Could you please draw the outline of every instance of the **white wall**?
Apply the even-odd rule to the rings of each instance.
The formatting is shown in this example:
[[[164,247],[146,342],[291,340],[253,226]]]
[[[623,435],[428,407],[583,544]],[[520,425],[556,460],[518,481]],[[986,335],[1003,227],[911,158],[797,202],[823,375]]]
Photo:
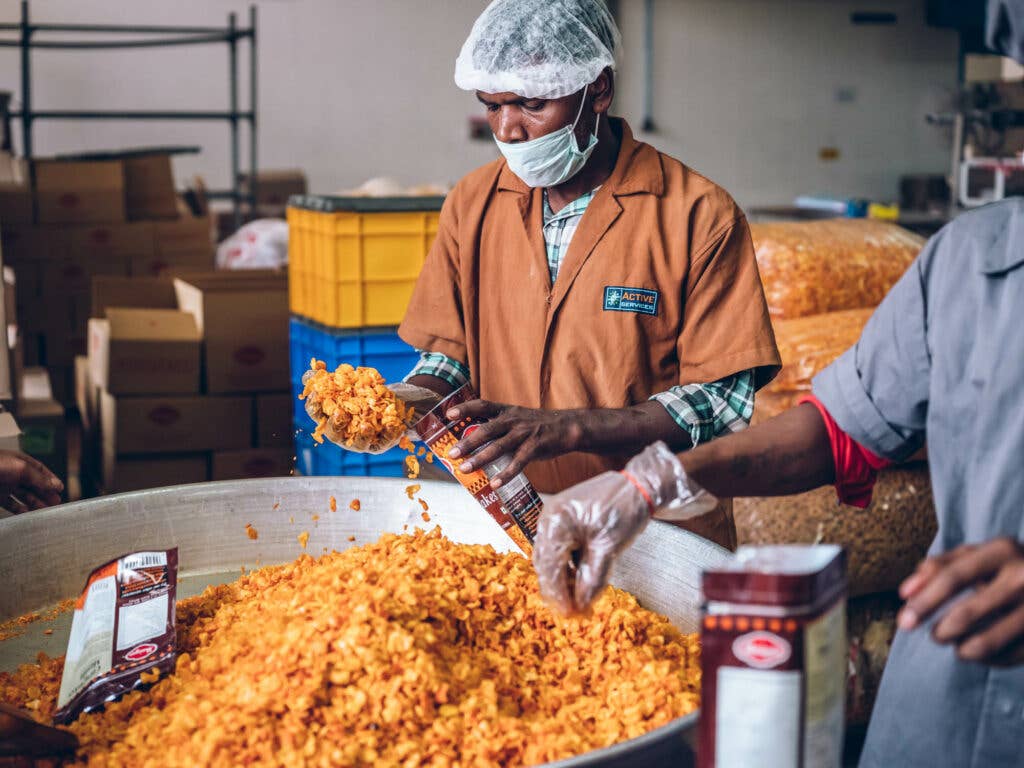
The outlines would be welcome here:
[[[895,198],[901,173],[946,172],[950,141],[948,132],[925,124],[926,113],[947,107],[956,82],[956,34],[924,26],[924,1],[892,0],[870,3],[833,0],[660,0],[655,3],[655,121],[658,132],[646,137],[663,151],[673,154],[725,186],[745,205],[789,203],[798,194],[817,193]],[[620,110],[640,122],[642,106],[641,51],[643,33],[641,3],[623,0],[622,30],[628,54],[622,77]],[[853,26],[849,21],[850,11],[880,9],[897,13],[897,26]],[[817,158],[819,147],[839,148],[839,160],[824,162]],[[854,93],[853,102],[836,101],[840,88]]]
[[[888,0],[872,3],[900,14],[898,27],[851,27],[847,16],[859,3],[839,0],[657,0],[655,116],[659,129],[649,140],[728,187],[743,204],[784,203],[803,192],[893,196],[900,173],[944,170],[947,136],[924,124],[924,114],[942,105],[955,80],[955,36],[923,27],[923,0]],[[451,81],[454,58],[484,0],[264,0],[260,3],[260,164],[265,167],[302,167],[314,191],[327,192],[356,185],[371,176],[391,175],[406,183],[448,182],[495,156],[493,144],[465,139],[467,117],[479,113],[473,96],[458,91]],[[228,102],[226,46],[111,52],[34,51],[34,106],[39,109],[224,109]],[[199,172],[214,186],[227,185],[229,164],[228,128],[219,124],[80,122],[37,122],[35,133],[36,154],[160,143],[201,143],[203,155],[176,160],[179,178]],[[231,0],[132,0],[33,0],[35,21],[218,25],[232,9],[245,24],[248,4]],[[620,79],[618,110],[638,127],[641,108],[642,8],[641,0],[619,0],[626,53]],[[19,91],[17,51],[0,48],[0,89]],[[840,148],[840,160],[827,164],[816,159],[819,147],[826,145]],[[15,21],[19,11],[15,0],[0,0],[0,20]],[[836,103],[838,88],[854,89],[854,103]]]

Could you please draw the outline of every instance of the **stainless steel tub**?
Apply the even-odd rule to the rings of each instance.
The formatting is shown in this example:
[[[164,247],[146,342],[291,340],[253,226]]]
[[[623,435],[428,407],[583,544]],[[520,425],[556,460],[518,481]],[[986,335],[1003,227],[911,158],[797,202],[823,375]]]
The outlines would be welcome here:
[[[126,552],[150,548],[179,547],[180,597],[198,593],[209,584],[234,580],[242,569],[290,561],[302,552],[296,537],[305,530],[311,533],[306,551],[316,556],[326,548],[340,550],[375,540],[383,532],[402,532],[403,525],[429,527],[438,524],[446,535],[459,542],[489,544],[504,552],[515,546],[459,485],[423,480],[420,496],[430,503],[430,524],[421,520],[422,507],[405,496],[406,480],[365,478],[284,478],[201,484],[157,489],[70,504],[0,521],[0,621],[51,606],[61,599],[76,596],[92,568]],[[617,564],[612,583],[634,594],[644,606],[666,615],[683,631],[696,631],[699,625],[699,579],[702,568],[722,563],[728,556],[724,549],[673,526],[657,522],[648,527]],[[697,714],[692,714],[638,738],[557,763],[557,767],[596,766],[688,765],[692,762]],[[67,613],[53,623],[28,625],[26,634],[0,643],[0,669],[8,670],[33,659],[39,650],[58,656],[65,650],[71,617]],[[259,532],[258,540],[249,540],[243,527],[251,522]],[[347,505],[358,497],[362,510],[353,513]],[[329,496],[337,498],[337,513],[329,512]]]

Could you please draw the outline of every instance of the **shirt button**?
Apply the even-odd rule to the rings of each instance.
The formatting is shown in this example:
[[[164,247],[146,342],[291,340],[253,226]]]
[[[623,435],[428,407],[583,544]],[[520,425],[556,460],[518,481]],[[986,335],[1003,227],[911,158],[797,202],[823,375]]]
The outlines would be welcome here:
[[[1010,716],[1015,708],[1013,700],[1009,698],[1003,697],[998,700],[997,705],[997,709],[999,713],[1005,716]]]
[[[546,304],[550,306],[552,302],[552,295],[548,294],[546,298]]]

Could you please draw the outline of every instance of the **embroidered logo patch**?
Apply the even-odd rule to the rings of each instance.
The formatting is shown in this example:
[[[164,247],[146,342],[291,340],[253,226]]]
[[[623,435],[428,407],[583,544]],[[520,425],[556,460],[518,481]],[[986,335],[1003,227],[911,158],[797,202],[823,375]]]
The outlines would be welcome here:
[[[604,290],[603,310],[608,311],[628,312],[649,315],[657,315],[659,296],[659,292],[651,290],[619,286],[606,286]]]

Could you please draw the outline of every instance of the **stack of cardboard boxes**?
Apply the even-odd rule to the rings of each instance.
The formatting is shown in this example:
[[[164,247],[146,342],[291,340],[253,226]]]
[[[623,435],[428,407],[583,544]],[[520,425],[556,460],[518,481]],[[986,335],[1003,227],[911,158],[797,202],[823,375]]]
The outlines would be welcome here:
[[[159,275],[168,271],[211,270],[214,254],[210,217],[195,217],[182,210],[175,192],[169,154],[136,152],[94,160],[35,160],[31,184],[24,161],[0,156],[0,164],[9,163],[13,169],[0,184],[0,230],[4,259],[16,272],[18,323],[21,331],[26,366],[44,366],[49,371],[54,397],[65,406],[73,404],[73,358],[86,352],[86,323],[92,312],[90,305],[90,287],[93,276]]]
[[[292,469],[291,396],[288,391],[289,377],[286,276],[272,272],[195,273],[184,277],[95,278],[91,304],[94,317],[89,320],[88,357],[76,361],[76,390],[83,423],[83,488],[94,484],[105,493],[200,481],[288,475]]]

